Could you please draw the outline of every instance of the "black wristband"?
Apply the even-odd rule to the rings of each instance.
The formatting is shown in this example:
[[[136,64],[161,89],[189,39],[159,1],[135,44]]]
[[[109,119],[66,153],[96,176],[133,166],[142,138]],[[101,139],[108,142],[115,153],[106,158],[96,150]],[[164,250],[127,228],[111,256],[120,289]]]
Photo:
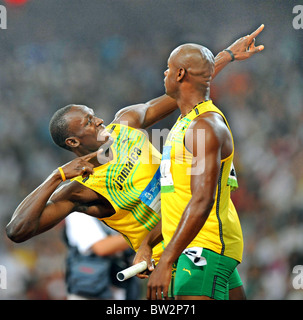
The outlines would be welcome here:
[[[235,57],[232,51],[228,49],[224,49],[223,51],[225,51],[229,53],[232,59],[230,60],[233,61],[235,60]]]

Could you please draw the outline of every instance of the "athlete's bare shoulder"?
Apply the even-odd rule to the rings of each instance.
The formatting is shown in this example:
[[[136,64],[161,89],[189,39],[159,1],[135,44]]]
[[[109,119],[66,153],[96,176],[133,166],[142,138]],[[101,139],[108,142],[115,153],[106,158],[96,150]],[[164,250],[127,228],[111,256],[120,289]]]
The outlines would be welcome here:
[[[219,113],[210,111],[211,112],[206,112],[200,115],[192,121],[192,122],[189,127],[189,129],[195,130],[200,129],[204,129],[210,131],[209,133],[212,134],[218,135],[218,137],[222,136],[223,138],[227,135],[229,135],[229,130],[224,120],[224,119]]]
[[[207,144],[213,146],[213,148],[222,150],[222,159],[229,155],[232,149],[232,141],[231,134],[223,118],[219,113],[213,112],[207,112],[200,115],[192,121],[186,133],[185,140],[189,142],[186,145],[189,150],[194,150],[194,146],[192,146],[192,143],[198,143],[200,140],[196,137],[202,136]]]

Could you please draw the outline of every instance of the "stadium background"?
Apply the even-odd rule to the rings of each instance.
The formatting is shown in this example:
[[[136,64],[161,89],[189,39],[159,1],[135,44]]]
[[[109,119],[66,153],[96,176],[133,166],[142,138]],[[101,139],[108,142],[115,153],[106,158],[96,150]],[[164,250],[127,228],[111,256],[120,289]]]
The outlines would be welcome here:
[[[293,266],[303,264],[303,89],[302,58],[303,30],[295,30],[292,25],[293,16],[292,9],[300,1],[282,1],[154,0],[72,0],[39,0],[20,1],[20,5],[8,4],[12,1],[0,1],[7,9],[7,30],[0,30],[0,153],[0,264],[7,268],[7,289],[0,289],[0,299],[65,299],[65,288],[63,279],[65,248],[62,239],[62,224],[44,234],[21,244],[14,244],[6,238],[5,227],[18,203],[58,166],[72,159],[72,155],[54,146],[48,132],[49,119],[56,109],[70,103],[89,104],[108,124],[117,110],[126,105],[146,101],[163,93],[163,74],[170,51],[182,42],[198,42],[208,47],[216,54],[239,37],[250,33],[264,22],[265,28],[257,40],[257,44],[265,44],[265,51],[248,61],[232,63],[212,84],[212,99],[227,115],[234,134],[236,149],[235,163],[239,180],[240,188],[233,196],[242,224],[245,242],[244,258],[239,270],[243,279],[248,299],[303,299],[303,290],[293,290]],[[177,116],[158,123],[157,128],[170,128]]]

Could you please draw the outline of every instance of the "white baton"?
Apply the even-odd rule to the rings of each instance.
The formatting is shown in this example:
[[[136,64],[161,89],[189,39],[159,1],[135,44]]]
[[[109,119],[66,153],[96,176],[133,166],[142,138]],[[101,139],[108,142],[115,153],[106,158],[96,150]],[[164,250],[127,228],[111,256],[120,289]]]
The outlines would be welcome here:
[[[147,269],[147,262],[145,261],[143,261],[139,263],[125,269],[117,273],[117,278],[119,281],[123,281],[126,280]]]

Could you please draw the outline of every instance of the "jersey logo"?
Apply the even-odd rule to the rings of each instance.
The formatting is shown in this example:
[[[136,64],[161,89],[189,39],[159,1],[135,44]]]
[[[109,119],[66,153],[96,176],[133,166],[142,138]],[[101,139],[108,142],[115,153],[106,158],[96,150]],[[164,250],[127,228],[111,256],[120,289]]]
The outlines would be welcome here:
[[[130,153],[129,157],[116,179],[113,179],[113,181],[120,191],[121,190],[123,189],[123,185],[125,181],[126,180],[133,169],[135,164],[136,164],[142,152],[138,147],[135,147]]]

